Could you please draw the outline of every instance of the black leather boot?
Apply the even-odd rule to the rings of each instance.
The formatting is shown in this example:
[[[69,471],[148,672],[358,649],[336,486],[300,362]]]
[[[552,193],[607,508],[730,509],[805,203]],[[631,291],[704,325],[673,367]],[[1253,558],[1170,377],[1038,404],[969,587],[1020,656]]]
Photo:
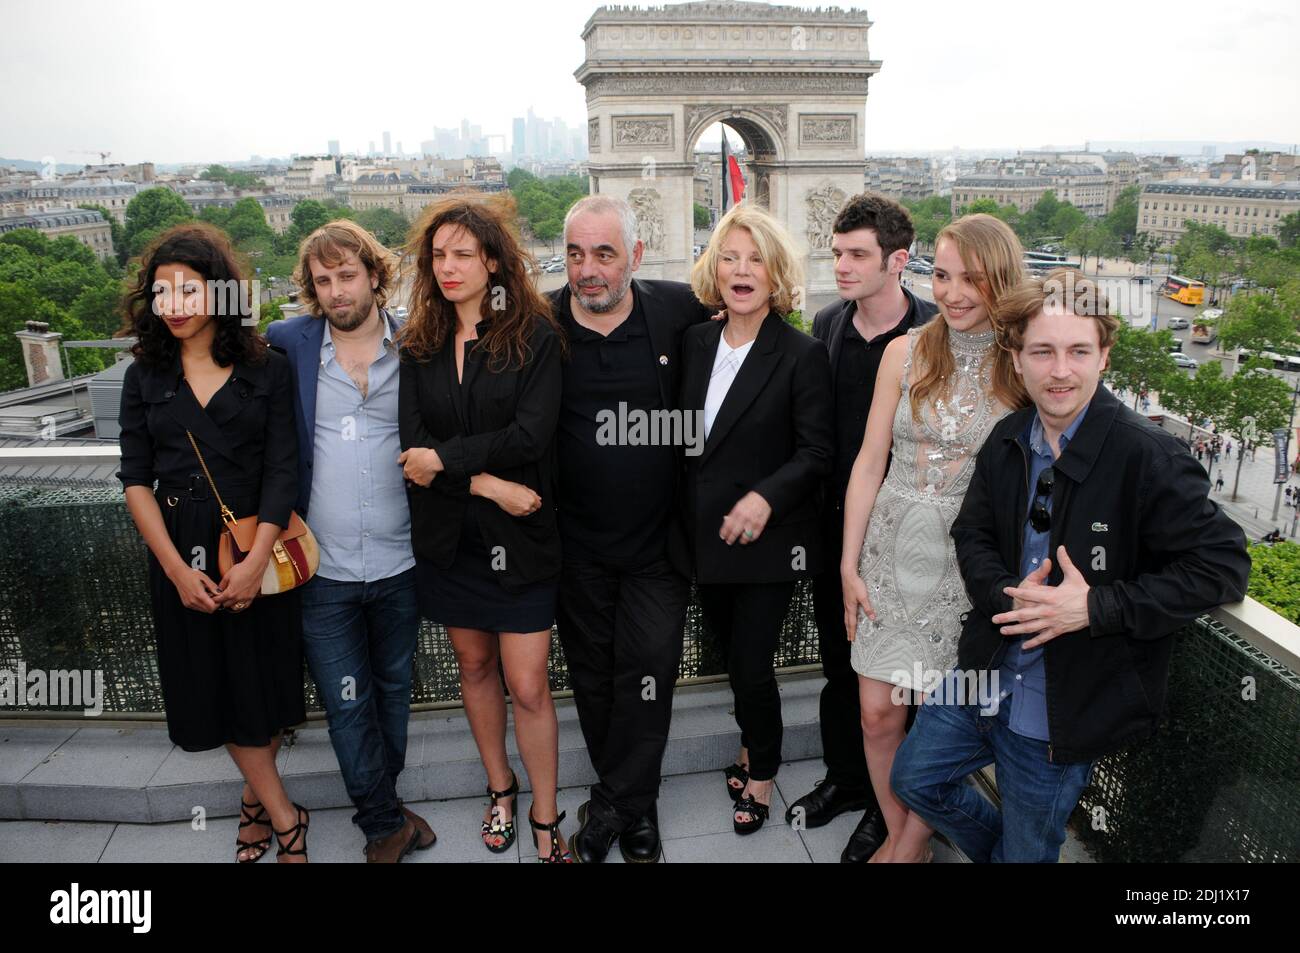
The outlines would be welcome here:
[[[586,802],[578,808],[579,829],[568,841],[574,861],[584,863],[599,863],[604,861],[614,842],[619,836],[617,831],[610,827],[598,816],[590,810],[590,802]]]
[[[661,842],[658,827],[657,804],[652,804],[647,814],[634,823],[619,836],[619,849],[626,863],[657,863],[661,856]]]
[[[871,811],[867,811],[857,825],[841,855],[841,863],[866,863],[881,845],[888,834],[882,811],[878,809]]]
[[[874,800],[869,790],[842,786],[823,779],[811,792],[792,803],[786,811],[786,822],[793,824],[797,816],[802,812],[804,829],[811,829],[823,826],[842,813],[865,810]]]

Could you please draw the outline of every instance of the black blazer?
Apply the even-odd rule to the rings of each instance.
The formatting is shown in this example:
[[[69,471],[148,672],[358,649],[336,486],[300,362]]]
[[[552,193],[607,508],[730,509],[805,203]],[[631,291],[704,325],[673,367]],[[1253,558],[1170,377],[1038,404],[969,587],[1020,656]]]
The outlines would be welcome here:
[[[464,364],[464,383],[458,384],[452,343],[422,362],[402,353],[399,396],[399,429],[402,448],[429,447],[437,451],[445,467],[428,488],[408,483],[413,549],[417,556],[445,569],[453,563],[465,518],[473,511],[489,551],[504,546],[505,564],[500,580],[508,590],[557,576],[561,547],[556,524],[554,440],[562,391],[561,340],[546,319],[538,316],[524,367],[494,372],[488,368],[486,354],[470,341]],[[540,510],[523,518],[511,517],[493,502],[469,494],[470,477],[483,472],[530,487],[543,499]],[[478,325],[480,340],[489,328],[487,321]]]
[[[687,575],[693,567],[698,583],[759,583],[789,581],[818,573],[823,555],[819,516],[824,479],[832,467],[833,425],[829,361],[824,345],[786,323],[780,315],[772,311],[766,318],[719,411],[701,455],[686,458],[681,516],[687,547],[670,546],[676,566]],[[682,408],[699,414],[700,424],[713,364],[725,322],[708,322],[688,329],[683,344]],[[760,493],[773,509],[765,528],[755,543],[727,545],[719,536],[722,520],[740,498],[751,490]]]
[[[298,461],[290,367],[285,356],[271,348],[264,363],[253,365],[237,362],[227,383],[214,394],[206,409],[200,406],[189,387],[183,384],[179,356],[169,368],[149,368],[137,359],[125,372],[119,413],[121,460],[118,476],[124,487],[137,485],[175,490],[194,488],[196,499],[208,496],[206,479],[185,431],[193,433],[222,498],[238,517],[256,515],[260,521],[286,527],[298,493]]]
[[[633,278],[631,289],[644,314],[655,360],[664,408],[676,408],[680,392],[681,363],[680,359],[682,336],[689,327],[709,320],[714,311],[699,303],[688,283],[662,280],[645,280]],[[547,293],[546,297],[552,302],[557,320],[570,309],[571,288],[566,284],[560,288]]]
[[[1088,627],[1051,640],[1043,646],[1051,761],[1090,761],[1154,731],[1164,704],[1175,631],[1211,609],[1245,596],[1251,565],[1242,529],[1210,499],[1207,473],[1176,439],[1121,403],[1100,384],[1084,419],[1065,451],[1056,460],[1050,538],[1052,568],[1046,584],[1059,585],[1063,575],[1055,552],[1062,545],[1088,584]],[[1003,588],[1019,584],[1023,531],[1032,490],[1027,484],[1029,450],[1023,436],[1037,410],[1032,405],[1008,415],[995,426],[978,453],[969,486],[951,531],[958,563],[973,609],[966,615],[958,648],[958,669],[975,672],[997,668],[1008,642],[990,618],[1013,607]]]

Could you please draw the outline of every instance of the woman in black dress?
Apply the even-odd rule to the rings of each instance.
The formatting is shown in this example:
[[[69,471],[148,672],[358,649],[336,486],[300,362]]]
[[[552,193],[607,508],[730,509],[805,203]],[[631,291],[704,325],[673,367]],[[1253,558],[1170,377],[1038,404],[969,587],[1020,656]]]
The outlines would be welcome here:
[[[462,699],[487,775],[490,804],[481,829],[486,848],[499,854],[514,844],[516,782],[505,747],[506,707],[497,668],[503,668],[514,710],[517,743],[534,794],[529,818],[540,861],[571,862],[559,831],[557,803],[558,727],[548,679],[548,661],[560,562],[554,487],[554,438],[560,405],[562,340],[548,305],[532,285],[530,260],[513,235],[514,207],[512,199],[453,196],[429,206],[412,232],[411,255],[417,261],[408,322],[401,333],[399,417],[422,614],[446,626],[459,665]]]
[[[287,525],[297,493],[296,439],[288,362],[244,322],[249,299],[228,239],[211,226],[191,224],[167,230],[144,254],[139,277],[126,302],[128,332],[136,335],[135,360],[125,374],[120,413],[121,471],[127,506],[149,549],[148,564],[160,678],[171,741],[188,752],[225,746],[245,779],[237,853],[239,862],[257,861],[269,848],[272,831],[279,836],[281,862],[305,862],[308,813],[288,799],[275,764],[282,729],[305,721],[298,592],[259,597],[262,577],[278,534]],[[193,436],[221,496],[236,517],[258,516],[257,539],[249,555],[222,578],[218,568],[218,542],[223,526],[216,499],[186,431]]]

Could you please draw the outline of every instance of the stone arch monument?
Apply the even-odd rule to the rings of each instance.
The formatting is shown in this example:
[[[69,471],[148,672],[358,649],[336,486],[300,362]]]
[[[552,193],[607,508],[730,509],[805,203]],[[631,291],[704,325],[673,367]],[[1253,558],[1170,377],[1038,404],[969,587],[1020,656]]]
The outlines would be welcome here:
[[[869,20],[864,10],[819,9],[725,0],[718,2],[692,2],[648,8],[609,6],[598,8],[583,29],[586,59],[574,75],[587,91],[591,191],[625,198],[637,210],[646,251],[642,268],[644,276],[686,280],[693,260],[694,149],[702,133],[715,122],[724,122],[744,140],[747,154],[747,198],[762,202],[785,224],[806,252],[809,294],[835,290],[829,241],[831,221],[848,197],[864,190],[865,103],[869,80],[882,66],[867,55]]]

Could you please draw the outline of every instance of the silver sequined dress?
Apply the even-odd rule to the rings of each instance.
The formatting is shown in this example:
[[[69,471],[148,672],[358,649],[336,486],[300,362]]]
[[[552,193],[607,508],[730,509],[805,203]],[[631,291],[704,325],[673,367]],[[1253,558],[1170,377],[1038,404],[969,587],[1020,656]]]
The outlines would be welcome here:
[[[899,401],[893,424],[892,462],[875,501],[858,566],[877,616],[875,623],[861,613],[851,652],[851,667],[863,676],[920,690],[956,663],[961,614],[971,609],[957,566],[949,530],[959,510],[978,451],[992,428],[1008,410],[990,393],[995,332],[962,333],[948,329],[949,345],[957,369],[949,397],[922,407],[919,424],[913,418],[908,388],[917,329],[910,330]]]

